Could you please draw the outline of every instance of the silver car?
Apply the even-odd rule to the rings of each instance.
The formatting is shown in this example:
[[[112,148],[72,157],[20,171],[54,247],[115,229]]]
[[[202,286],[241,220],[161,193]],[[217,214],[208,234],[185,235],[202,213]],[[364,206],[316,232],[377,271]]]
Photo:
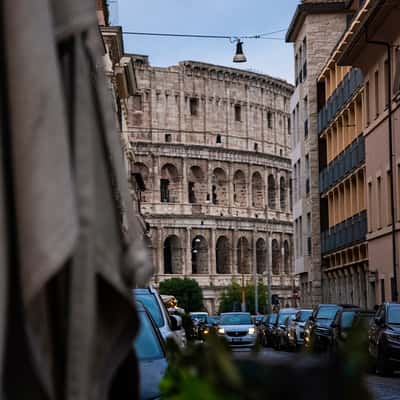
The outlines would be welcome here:
[[[230,346],[235,347],[253,347],[256,343],[257,335],[257,331],[251,317],[250,313],[240,312],[232,312],[230,313],[222,313],[219,320],[217,332],[220,337],[224,337]]]

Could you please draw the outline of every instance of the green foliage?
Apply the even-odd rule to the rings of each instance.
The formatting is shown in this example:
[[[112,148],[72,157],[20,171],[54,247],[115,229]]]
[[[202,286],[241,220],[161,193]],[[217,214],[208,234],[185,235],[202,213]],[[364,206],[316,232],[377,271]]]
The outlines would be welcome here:
[[[232,281],[231,285],[228,286],[223,292],[220,298],[220,312],[229,312],[234,310],[234,306],[241,304],[242,298],[242,290],[241,286],[238,282]],[[246,311],[250,312],[251,314],[255,314],[255,290],[254,284],[247,284],[245,288],[245,293]],[[268,298],[266,285],[262,281],[258,281],[258,304],[259,312],[264,313],[266,312],[266,307]]]
[[[195,280],[187,278],[171,278],[160,283],[159,290],[160,294],[172,295],[176,298],[178,302],[178,306],[184,309],[188,312],[200,311],[204,309],[203,300],[203,295],[202,290],[199,285]]]

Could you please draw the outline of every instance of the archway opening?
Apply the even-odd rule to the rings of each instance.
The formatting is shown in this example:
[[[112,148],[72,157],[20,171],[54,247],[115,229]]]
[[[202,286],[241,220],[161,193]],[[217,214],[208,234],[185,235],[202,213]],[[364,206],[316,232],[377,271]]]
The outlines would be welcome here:
[[[229,240],[226,236],[222,236],[217,240],[216,247],[216,270],[218,274],[231,274],[231,269],[230,265],[231,261]]]

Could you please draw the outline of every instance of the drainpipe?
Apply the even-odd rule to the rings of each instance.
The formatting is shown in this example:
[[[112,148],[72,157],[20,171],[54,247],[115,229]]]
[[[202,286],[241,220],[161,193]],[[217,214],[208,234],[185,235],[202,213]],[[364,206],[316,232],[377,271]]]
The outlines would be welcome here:
[[[385,46],[387,50],[388,64],[388,80],[387,84],[388,96],[388,127],[389,153],[390,161],[389,166],[390,178],[390,194],[391,222],[392,226],[391,230],[392,244],[392,263],[394,284],[392,296],[392,301],[398,302],[397,272],[396,234],[396,225],[395,204],[394,181],[394,164],[393,141],[393,127],[392,116],[393,112],[392,107],[392,47],[391,43],[382,41],[373,41],[368,39],[368,32],[366,28],[366,43],[376,45]]]

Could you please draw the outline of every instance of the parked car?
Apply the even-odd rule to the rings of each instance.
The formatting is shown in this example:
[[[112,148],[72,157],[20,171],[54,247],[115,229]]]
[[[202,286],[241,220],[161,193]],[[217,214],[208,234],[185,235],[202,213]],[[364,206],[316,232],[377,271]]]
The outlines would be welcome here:
[[[252,322],[250,313],[242,312],[232,312],[228,313],[221,313],[217,332],[219,336],[224,337],[230,346],[235,347],[252,347],[256,344],[257,334],[256,328],[253,322]]]
[[[353,305],[337,304],[322,304],[319,305],[315,314],[313,313],[306,324],[307,326],[305,330],[305,345],[310,348],[320,351],[326,350],[329,348],[332,337],[332,329],[335,319],[340,312],[345,309],[348,310],[359,310],[359,308]]]
[[[272,338],[274,326],[276,322],[278,314],[277,313],[267,314],[259,328],[260,341],[263,346],[272,346]]]
[[[139,369],[140,387],[140,400],[147,400],[159,398],[161,395],[159,387],[160,382],[164,375],[168,364],[167,361],[164,341],[157,326],[151,316],[142,303],[136,302],[140,325],[138,333],[134,341],[134,347],[138,361]]]
[[[353,309],[351,308],[341,308],[337,314],[331,326],[331,336],[329,342],[329,352],[335,353],[346,340],[351,329],[361,325],[360,333],[366,335],[361,339],[367,344],[368,328],[375,314],[375,311],[362,310],[358,308]]]
[[[160,331],[162,336],[165,341],[169,340],[174,340],[177,345],[182,349],[186,344],[186,337],[185,332],[182,326],[182,317],[175,315],[169,315],[161,298],[156,289],[152,287],[146,288],[138,288],[133,290],[134,297],[143,304],[150,313]]]
[[[369,354],[375,366],[376,372],[382,375],[386,375],[390,374],[396,369],[400,369],[400,304],[396,303],[384,303],[379,308],[372,322],[368,333],[369,343]]]
[[[290,319],[294,319],[295,315],[296,315],[297,309],[293,308],[282,308],[278,313],[276,321],[274,325],[274,328],[272,332],[272,343],[275,350],[280,350],[287,346],[287,335],[288,323]]]
[[[293,349],[297,349],[304,344],[304,334],[305,324],[312,314],[312,309],[302,309],[297,311],[294,319],[290,323],[288,329],[288,337],[287,335],[288,347]]]

